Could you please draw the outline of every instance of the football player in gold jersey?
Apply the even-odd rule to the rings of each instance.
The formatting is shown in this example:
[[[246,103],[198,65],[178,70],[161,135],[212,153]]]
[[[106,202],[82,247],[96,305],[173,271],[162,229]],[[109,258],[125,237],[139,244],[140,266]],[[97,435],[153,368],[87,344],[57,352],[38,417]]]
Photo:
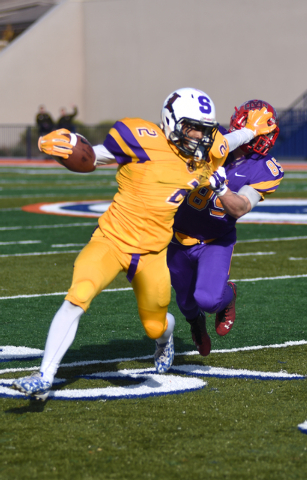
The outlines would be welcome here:
[[[103,144],[94,147],[97,165],[118,162],[117,178],[118,190],[108,210],[99,219],[98,225],[89,242],[80,253],[75,262],[72,283],[64,302],[55,316],[50,327],[40,372],[14,381],[13,387],[29,396],[43,400],[47,397],[61,360],[73,341],[76,333],[81,315],[87,310],[91,302],[121,271],[125,271],[136,296],[139,315],[146,334],[157,342],[154,357],[156,370],[162,374],[171,367],[174,356],[173,332],[175,323],[174,317],[167,312],[171,291],[170,276],[166,261],[166,250],[171,239],[174,216],[179,206],[190,191],[200,186],[209,186],[209,178],[225,161],[229,152],[258,135],[272,131],[276,126],[268,126],[267,122],[271,115],[263,109],[252,113],[247,122],[246,127],[227,135],[227,139],[218,131],[214,103],[206,93],[192,88],[184,88],[171,93],[164,102],[161,114],[161,127],[139,118],[125,118],[115,123]],[[39,146],[42,151],[51,155],[65,156],[72,153],[72,146],[65,134],[67,130],[59,130],[39,139]]]

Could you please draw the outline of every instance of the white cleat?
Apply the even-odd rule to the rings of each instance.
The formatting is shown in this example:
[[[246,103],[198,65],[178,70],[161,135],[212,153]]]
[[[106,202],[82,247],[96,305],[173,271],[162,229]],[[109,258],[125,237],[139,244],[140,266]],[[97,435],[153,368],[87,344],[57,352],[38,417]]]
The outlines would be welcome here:
[[[167,342],[163,344],[159,344],[156,340],[156,348],[154,358],[155,367],[158,373],[164,373],[168,371],[172,365],[174,358],[174,347],[173,334],[171,334]]]
[[[52,384],[48,381],[43,379],[43,374],[40,372],[36,372],[29,376],[20,378],[13,382],[12,388],[19,391],[29,397],[33,399],[44,401],[46,400],[49,394]]]

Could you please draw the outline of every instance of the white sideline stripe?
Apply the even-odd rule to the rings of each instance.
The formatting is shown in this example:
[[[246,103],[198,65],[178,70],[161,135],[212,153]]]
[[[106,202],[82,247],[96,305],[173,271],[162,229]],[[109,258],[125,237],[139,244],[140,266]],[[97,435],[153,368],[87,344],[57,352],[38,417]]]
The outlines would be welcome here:
[[[84,226],[95,226],[97,225],[97,221],[95,222],[87,222],[81,223],[63,224],[46,225],[26,226],[22,226],[4,227],[0,227],[0,231],[20,230],[37,229],[59,228],[75,227]]]
[[[262,345],[258,346],[242,347],[238,348],[228,349],[213,350],[209,353],[226,353],[242,351],[247,351],[264,349],[273,348],[285,348],[291,346],[307,345],[307,340],[302,340],[300,341],[289,341],[285,342],[282,344],[274,344],[263,346]],[[193,353],[188,353],[185,355],[190,355]],[[198,351],[193,352],[198,354]]]
[[[19,299],[22,298],[34,298],[48,296],[56,296],[65,295],[68,293],[66,292],[56,292],[58,293],[41,294],[23,295],[19,295],[8,297],[0,297],[0,300]]]
[[[243,240],[239,240],[235,243],[249,243],[268,242],[287,241],[296,240],[300,240],[307,239],[307,236],[298,236],[294,237],[283,237],[267,239],[257,239]]]
[[[1,254],[0,257],[8,257],[27,256],[35,256],[48,255],[65,253],[77,253],[80,251],[78,250],[71,250],[69,251],[60,251],[38,252],[25,253],[9,254]],[[233,254],[233,257],[238,256],[236,257],[243,256],[254,256],[269,255],[273,255],[276,253],[274,252],[256,252],[252,253],[247,253]],[[83,246],[86,244],[69,244],[65,245],[52,245],[52,247],[62,247],[64,248],[68,246]]]
[[[1,254],[0,257],[8,257],[27,256],[33,256],[48,255],[65,253],[77,253],[80,251],[78,250],[71,250],[69,251],[61,251],[39,252],[26,253],[8,254]],[[255,252],[253,253],[243,253],[233,254],[233,257],[250,256],[275,255],[275,252]],[[86,244],[68,244],[66,245],[52,245],[52,247],[57,247],[76,246],[83,246]]]
[[[64,292],[59,292],[43,294],[20,295],[19,295],[7,297],[0,297],[0,300],[19,299],[22,298],[31,298],[49,296],[54,296],[67,295],[68,291]],[[126,287],[124,288],[110,289],[106,289],[101,292],[101,293],[108,292],[127,291],[132,290],[132,288],[130,287]]]
[[[85,222],[83,223],[61,224],[47,225],[25,226],[1,227],[0,226],[0,231],[5,231],[25,229],[38,229],[59,228],[63,228],[83,226],[96,226],[98,222]],[[285,241],[298,240],[302,240],[307,239],[307,236],[297,236],[295,237],[283,237],[267,239],[259,239],[239,240],[236,242],[237,244],[242,243],[247,243],[270,242]],[[20,208],[17,208],[13,210],[20,210]],[[1,211],[5,209],[0,209]]]
[[[248,282],[274,280],[279,280],[297,278],[306,278],[307,274],[301,274],[303,275],[287,276],[269,277],[246,279],[231,279],[231,281],[236,282]],[[0,300],[5,300],[25,298],[31,298],[47,296],[55,296],[66,295],[68,292],[54,292],[56,293],[41,294],[21,295],[2,297],[0,297]],[[125,287],[127,288],[105,289],[101,293],[111,292],[126,291],[134,290],[130,287]]]
[[[307,277],[307,274],[303,274],[299,275],[288,275],[273,277],[262,277],[247,279],[231,279],[231,281],[236,282],[253,282],[258,281],[275,280],[279,280],[297,278],[303,278]]]
[[[71,250],[67,251],[62,251],[42,252],[37,252],[27,253],[7,254],[2,254],[1,253],[0,258],[9,257],[31,256],[39,256],[48,255],[61,254],[74,253],[78,253],[81,251],[79,250]]]
[[[56,248],[69,247],[82,247],[86,245],[86,244],[82,243],[84,244],[74,244],[70,243],[72,244],[55,244],[51,245],[52,248]]]
[[[275,252],[253,252],[249,253],[241,253],[233,254],[233,257],[250,256],[256,256],[269,255],[273,255],[277,253]]]
[[[294,346],[306,345],[307,341],[303,340],[301,341],[289,341],[282,344],[263,345],[228,349],[217,350],[213,350],[209,353],[229,353],[243,351],[249,351],[265,349],[275,348],[284,348]],[[127,358],[119,358],[110,360],[106,360],[102,361],[101,360],[83,361],[64,364],[61,364],[61,367],[67,367],[84,366],[96,364],[105,364],[143,360],[152,359],[154,355],[146,355],[146,356]],[[6,373],[13,372],[30,371],[34,371],[39,369],[39,367],[29,367],[27,368],[12,368],[4,369],[0,370],[0,375]],[[194,351],[179,353],[175,354],[175,356],[186,356],[199,355],[198,350]]]
[[[42,242],[39,240],[29,240],[27,241],[20,241],[4,242],[0,242],[1,247],[2,246],[9,245],[17,245],[22,244],[20,245],[27,244],[37,244]]]

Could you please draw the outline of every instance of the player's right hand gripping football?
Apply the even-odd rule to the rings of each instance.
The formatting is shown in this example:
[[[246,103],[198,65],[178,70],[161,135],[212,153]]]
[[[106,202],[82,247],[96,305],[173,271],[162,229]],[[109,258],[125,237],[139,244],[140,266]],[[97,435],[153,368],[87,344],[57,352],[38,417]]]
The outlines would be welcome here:
[[[226,192],[227,191],[226,178],[227,180],[226,172],[224,167],[220,166],[210,177],[209,180],[211,188],[215,194],[219,197],[223,196]]]
[[[70,131],[66,129],[59,129],[39,138],[38,142],[38,146],[39,150],[47,154],[48,155],[61,157],[68,160],[70,154],[72,154],[72,150],[73,146],[70,142]],[[68,137],[64,135],[64,134],[68,134]]]
[[[268,120],[273,116],[272,112],[268,112],[264,106],[261,110],[251,110],[249,111],[245,127],[253,131],[255,137],[259,135],[265,135],[272,132],[276,128],[276,124],[268,125]]]

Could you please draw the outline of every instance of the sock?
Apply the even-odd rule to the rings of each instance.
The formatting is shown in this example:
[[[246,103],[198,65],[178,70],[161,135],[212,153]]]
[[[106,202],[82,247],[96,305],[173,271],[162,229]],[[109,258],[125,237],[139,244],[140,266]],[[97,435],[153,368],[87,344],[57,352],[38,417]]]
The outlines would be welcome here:
[[[63,357],[73,342],[77,331],[80,317],[84,312],[82,308],[78,306],[76,306],[65,300],[53,319],[49,331],[47,339],[43,358],[40,371],[42,372],[44,379],[52,383],[61,361]]]
[[[186,317],[186,321],[191,324],[198,319],[199,315],[203,314],[204,315],[206,314],[203,312],[200,311],[202,310],[199,310],[196,316],[192,318],[191,319]]]
[[[175,319],[173,315],[169,313],[166,314],[168,325],[166,331],[164,332],[162,336],[157,339],[158,344],[163,344],[167,342],[171,334],[173,333],[175,325]]]

